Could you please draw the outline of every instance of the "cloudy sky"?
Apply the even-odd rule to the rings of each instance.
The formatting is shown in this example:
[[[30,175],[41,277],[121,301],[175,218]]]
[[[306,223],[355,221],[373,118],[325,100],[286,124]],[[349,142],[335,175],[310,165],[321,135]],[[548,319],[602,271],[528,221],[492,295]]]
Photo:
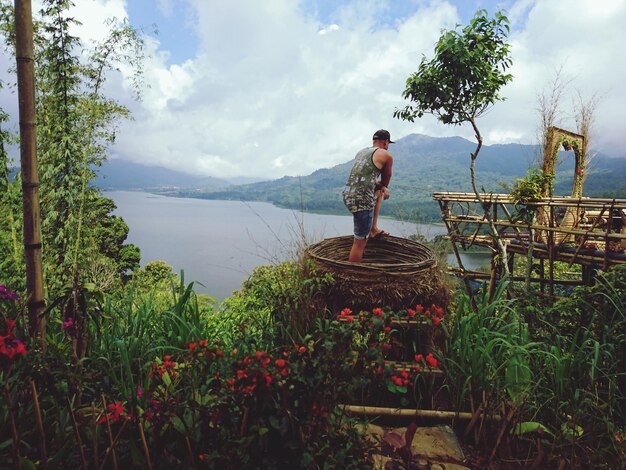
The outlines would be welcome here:
[[[502,8],[510,19],[513,81],[501,91],[507,101],[498,104],[478,122],[486,143],[537,143],[539,94],[550,90],[558,69],[568,86],[562,102],[561,127],[575,130],[574,109],[579,95],[585,100],[598,99],[592,146],[614,156],[626,157],[626,100],[624,46],[626,42],[626,0],[256,0],[76,0],[75,15],[84,24],[78,33],[88,39],[104,33],[103,17],[128,17],[132,25],[142,30],[146,40],[145,85],[142,102],[132,102],[124,77],[112,79],[109,94],[131,107],[135,121],[124,123],[110,157],[216,177],[240,177],[277,178],[286,175],[303,175],[350,160],[358,149],[370,143],[373,130],[387,128],[395,139],[416,132],[433,136],[458,135],[473,139],[469,126],[446,126],[429,116],[410,124],[393,118],[394,109],[404,107],[402,95],[406,78],[416,69],[423,54],[430,59],[442,30],[467,23],[477,9],[484,8],[491,14]],[[6,101],[13,98],[4,93],[0,105],[10,110],[17,106]]]

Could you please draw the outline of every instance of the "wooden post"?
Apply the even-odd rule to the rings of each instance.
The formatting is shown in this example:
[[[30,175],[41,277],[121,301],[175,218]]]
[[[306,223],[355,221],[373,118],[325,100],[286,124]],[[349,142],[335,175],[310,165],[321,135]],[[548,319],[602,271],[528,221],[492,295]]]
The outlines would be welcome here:
[[[44,304],[43,274],[42,270],[40,209],[38,188],[39,184],[37,162],[35,95],[34,52],[31,0],[15,0],[16,63],[17,67],[19,109],[20,149],[23,202],[23,213],[24,239],[28,301],[29,327],[31,336],[38,338],[41,346],[45,348],[45,320],[42,315]]]

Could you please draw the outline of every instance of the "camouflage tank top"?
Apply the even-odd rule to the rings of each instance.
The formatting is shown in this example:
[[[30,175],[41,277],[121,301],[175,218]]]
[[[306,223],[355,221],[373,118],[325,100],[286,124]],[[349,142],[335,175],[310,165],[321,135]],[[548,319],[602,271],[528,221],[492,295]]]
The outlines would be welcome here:
[[[343,192],[343,198],[345,206],[352,212],[374,209],[376,200],[375,195],[375,187],[377,182],[380,178],[381,172],[373,163],[373,154],[379,147],[369,147],[363,149],[356,154],[354,163]]]

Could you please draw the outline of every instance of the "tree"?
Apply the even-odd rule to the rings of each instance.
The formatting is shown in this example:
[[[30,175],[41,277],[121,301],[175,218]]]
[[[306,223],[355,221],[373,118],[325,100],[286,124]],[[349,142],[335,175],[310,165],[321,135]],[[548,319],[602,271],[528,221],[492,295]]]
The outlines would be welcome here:
[[[477,147],[471,154],[470,170],[472,187],[488,221],[493,239],[497,245],[501,259],[500,265],[506,274],[509,270],[506,261],[506,248],[499,236],[490,213],[489,207],[476,186],[475,163],[483,142],[476,120],[492,107],[496,102],[505,99],[499,94],[500,89],[512,79],[512,75],[505,72],[512,64],[509,54],[509,46],[506,41],[509,33],[508,17],[497,11],[494,19],[489,19],[486,10],[479,10],[469,24],[460,31],[455,30],[444,32],[436,44],[434,58],[429,61],[423,57],[416,72],[407,79],[403,97],[412,102],[403,109],[394,111],[394,117],[411,122],[425,114],[432,114],[445,124],[459,125],[470,122],[477,140]]]
[[[23,269],[24,263],[24,246],[21,242],[22,234],[22,213],[21,186],[7,151],[7,147],[15,143],[16,138],[4,127],[8,119],[8,115],[0,108],[0,253],[4,254],[0,258],[0,280],[16,291],[24,291],[26,287]],[[0,81],[0,91],[3,85]]]
[[[143,43],[137,32],[124,21],[109,20],[109,36],[90,49],[69,32],[76,21],[68,14],[73,2],[67,0],[44,0],[39,20],[35,22],[35,45],[37,108],[37,130],[39,149],[40,185],[44,263],[48,292],[52,297],[66,283],[94,281],[90,277],[96,267],[111,264],[97,257],[104,257],[115,264],[114,272],[122,273],[138,265],[138,249],[133,246],[122,248],[128,230],[124,223],[110,214],[114,207],[101,196],[98,189],[90,185],[97,169],[107,157],[107,149],[114,142],[120,121],[130,117],[129,109],[119,103],[104,96],[103,87],[110,72],[122,63],[126,69],[134,70],[133,83],[140,85]],[[14,39],[11,8],[2,4],[1,30],[10,45]],[[105,235],[113,229],[115,236]]]

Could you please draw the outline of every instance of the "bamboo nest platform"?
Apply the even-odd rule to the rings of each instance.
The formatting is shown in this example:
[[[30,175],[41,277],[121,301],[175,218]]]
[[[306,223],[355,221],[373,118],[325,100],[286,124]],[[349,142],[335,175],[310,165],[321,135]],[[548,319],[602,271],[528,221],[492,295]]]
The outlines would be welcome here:
[[[319,273],[331,273],[335,281],[331,293],[335,307],[368,308],[387,306],[396,309],[403,309],[413,307],[418,303],[426,305],[443,303],[440,286],[440,277],[435,254],[425,245],[409,239],[386,235],[368,241],[362,263],[350,263],[348,259],[353,240],[353,236],[345,236],[326,239],[307,248],[306,254],[315,264]]]

